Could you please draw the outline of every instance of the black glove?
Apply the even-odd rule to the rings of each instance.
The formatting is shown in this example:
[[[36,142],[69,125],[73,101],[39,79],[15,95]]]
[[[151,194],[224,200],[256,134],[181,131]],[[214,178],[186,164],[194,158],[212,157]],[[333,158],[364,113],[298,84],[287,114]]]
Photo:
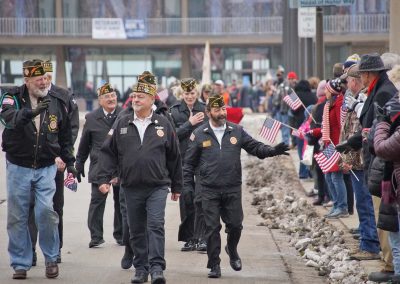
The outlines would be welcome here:
[[[85,177],[84,166],[84,165],[79,163],[75,163],[75,168],[77,171],[77,178],[79,182],[81,180],[81,176],[84,177]]]
[[[277,146],[272,147],[272,152],[273,156],[282,155],[288,155],[290,154],[286,152],[289,151],[289,146],[282,142],[276,145]]]
[[[47,109],[51,101],[49,98],[46,98],[38,103],[36,109],[32,110],[32,114],[34,118],[36,116],[38,115],[42,112]]]
[[[347,141],[345,141],[335,146],[337,152],[338,151],[340,153],[346,153],[353,149],[350,146]]]
[[[374,103],[375,107],[375,116],[378,122],[380,122],[384,121],[390,123],[390,117],[386,109],[386,108],[382,107],[384,108],[380,107],[377,103]]]
[[[72,174],[74,177],[75,179],[76,177],[79,183],[81,182],[81,178],[74,166],[68,166],[67,168],[67,172]]]

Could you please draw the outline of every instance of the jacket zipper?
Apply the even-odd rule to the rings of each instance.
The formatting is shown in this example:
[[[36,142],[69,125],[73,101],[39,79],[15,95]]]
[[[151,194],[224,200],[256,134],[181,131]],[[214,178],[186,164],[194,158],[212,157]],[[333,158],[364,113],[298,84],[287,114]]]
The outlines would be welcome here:
[[[39,140],[40,132],[42,128],[42,126],[44,122],[47,112],[47,108],[44,114],[43,118],[39,126],[39,129],[37,129],[36,142],[35,153],[33,166],[35,170],[37,166],[37,157],[39,145]]]

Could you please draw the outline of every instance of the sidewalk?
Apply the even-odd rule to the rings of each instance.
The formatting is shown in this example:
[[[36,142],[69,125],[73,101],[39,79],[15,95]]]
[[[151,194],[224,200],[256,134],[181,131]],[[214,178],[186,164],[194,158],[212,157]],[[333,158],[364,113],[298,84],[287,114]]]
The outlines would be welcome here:
[[[346,242],[349,248],[357,248],[359,243],[357,240],[353,239],[351,234],[349,233],[349,229],[358,227],[359,222],[356,208],[354,206],[354,214],[346,218],[328,220],[328,223],[345,232],[345,238]],[[377,260],[370,260],[366,261],[361,261],[360,263],[364,270],[367,275],[372,272],[381,270],[381,266],[384,262]],[[305,192],[311,191],[314,187],[314,182],[311,178],[307,180],[299,180]],[[296,150],[289,151],[297,173],[299,168],[299,158]],[[329,208],[328,209],[322,206],[315,206],[314,208],[319,216],[323,217],[327,213]],[[305,196],[310,204],[314,201],[314,197],[307,197]]]

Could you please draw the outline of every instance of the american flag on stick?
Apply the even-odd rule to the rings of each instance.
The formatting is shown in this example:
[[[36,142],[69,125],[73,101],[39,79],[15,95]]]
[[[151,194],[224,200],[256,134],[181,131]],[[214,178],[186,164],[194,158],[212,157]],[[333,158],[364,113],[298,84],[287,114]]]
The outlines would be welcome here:
[[[71,190],[75,192],[77,191],[77,182],[74,177],[72,173],[68,173],[67,177],[64,181],[64,186]]]
[[[324,173],[328,172],[333,169],[334,169],[335,165],[337,168],[337,163],[340,157],[340,153],[335,150],[335,147],[331,142],[324,150],[314,155],[314,157],[321,169]]]
[[[301,101],[297,95],[293,90],[291,93],[286,95],[283,99],[289,106],[292,110],[296,110],[302,106],[302,105]]]
[[[281,126],[281,123],[278,121],[267,117],[264,122],[260,131],[260,136],[267,140],[268,142],[273,143],[274,143],[278,133]]]

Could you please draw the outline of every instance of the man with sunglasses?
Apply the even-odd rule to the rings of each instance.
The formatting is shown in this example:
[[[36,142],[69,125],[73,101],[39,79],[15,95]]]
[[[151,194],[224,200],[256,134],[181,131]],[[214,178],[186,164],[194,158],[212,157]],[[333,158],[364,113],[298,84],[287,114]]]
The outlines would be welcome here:
[[[91,198],[88,215],[88,226],[90,231],[91,239],[89,244],[89,248],[96,247],[104,243],[103,234],[103,219],[106,201],[108,194],[105,194],[99,190],[99,160],[100,150],[117,116],[122,109],[117,104],[117,96],[114,90],[109,83],[106,83],[97,90],[100,107],[86,115],[86,121],[84,125],[76,159],[76,165],[79,175],[85,176],[84,165],[90,154],[90,164],[89,169],[88,182],[92,184]],[[113,235],[117,243],[122,245],[122,220],[119,203],[119,186],[113,184],[114,210],[114,230]]]

